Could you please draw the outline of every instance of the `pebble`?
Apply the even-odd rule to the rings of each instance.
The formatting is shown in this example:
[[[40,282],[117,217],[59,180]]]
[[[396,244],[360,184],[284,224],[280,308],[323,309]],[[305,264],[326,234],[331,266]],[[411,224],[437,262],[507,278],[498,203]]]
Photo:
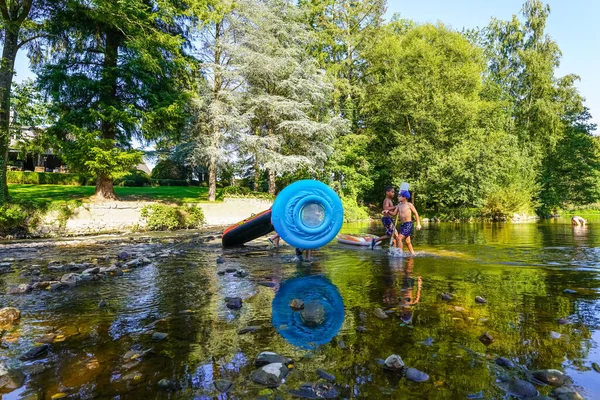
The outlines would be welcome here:
[[[406,369],[405,378],[408,380],[415,382],[424,382],[428,380],[430,376],[425,373],[414,368],[410,367]]]
[[[486,346],[489,346],[492,342],[493,344],[494,340],[492,336],[487,332],[485,332],[478,338],[480,342]]]
[[[163,390],[172,390],[174,387],[173,383],[168,379],[162,378],[158,383],[158,387]]]
[[[566,325],[570,323],[571,322],[567,319],[565,318],[559,318],[557,321],[559,325]]]
[[[226,261],[225,260],[222,256],[218,256],[220,257],[217,257],[216,262],[218,264],[222,264]]]
[[[247,277],[249,274],[248,272],[243,269],[238,269],[234,274],[234,276],[241,278]]]
[[[570,289],[567,289],[563,290],[563,293],[568,294],[575,294],[578,292],[575,290]]]
[[[272,363],[266,365],[259,369],[252,372],[251,375],[251,380],[259,384],[269,387],[275,387],[279,386],[286,377],[289,371],[286,365],[279,363]]]
[[[98,305],[99,308],[103,308],[107,306],[107,302],[103,299],[101,299]]]
[[[514,363],[510,360],[506,358],[502,357],[498,357],[495,361],[496,364],[502,367],[510,369],[514,368]]]
[[[476,296],[475,299],[476,302],[480,304],[484,304],[487,303],[487,300],[484,298],[480,296]]]
[[[388,356],[384,362],[384,368],[388,370],[397,371],[401,370],[405,367],[403,361],[400,356],[396,355],[397,354],[393,354],[389,356]]]
[[[232,309],[240,309],[242,306],[242,299],[239,297],[227,297],[223,300],[225,300],[227,308]]]
[[[529,398],[538,395],[537,389],[530,383],[526,381],[519,379],[511,379],[511,380],[503,382],[498,383],[498,386],[509,394],[522,398]]]
[[[312,383],[308,382],[301,385],[299,389],[290,389],[289,393],[296,397],[304,398],[308,399],[331,398],[338,398],[339,394],[336,389],[336,388],[329,384],[320,382],[316,383]]]
[[[214,385],[217,390],[222,393],[224,393],[230,390],[233,385],[231,381],[223,379],[218,380],[214,381]]]
[[[600,365],[598,363],[594,362],[593,361],[592,366],[593,370],[599,373],[600,373]]]
[[[249,327],[240,328],[242,329],[238,330],[238,334],[254,333],[260,329],[260,326],[247,326]]]
[[[238,271],[237,268],[229,267],[225,269],[225,272],[228,273],[234,273]]]
[[[553,331],[550,332],[550,337],[554,339],[558,339],[561,338],[562,335],[560,333]]]
[[[451,293],[447,293],[445,292],[441,294],[441,296],[442,300],[449,301],[453,299],[453,295]]]
[[[152,339],[158,341],[160,341],[166,339],[168,335],[167,333],[159,332],[154,332],[152,335]]]
[[[32,360],[44,355],[48,352],[49,346],[48,344],[41,344],[43,345],[36,346],[32,348],[25,353],[19,357],[19,360],[24,361]]]
[[[316,372],[319,377],[330,382],[334,382],[336,379],[335,375],[331,374],[326,371],[321,369],[317,369]]]
[[[572,379],[567,375],[563,374],[561,371],[553,369],[548,369],[544,370],[537,370],[532,372],[533,377],[537,380],[545,384],[553,386],[560,386],[573,383]]]
[[[374,313],[376,317],[383,320],[388,318],[387,314],[380,308],[375,308]]]
[[[273,352],[265,351],[259,354],[256,358],[254,362],[255,366],[262,366],[274,363],[279,363],[287,365],[293,363],[293,360],[291,358],[285,357]]]
[[[550,395],[558,400],[583,400],[583,398],[577,391],[573,386],[561,386],[553,389]]]
[[[298,299],[294,299],[289,303],[290,307],[294,310],[302,310],[304,307],[304,303],[302,300]]]
[[[271,287],[271,288],[276,286],[277,285],[273,282],[269,281],[260,281],[262,282],[258,282],[258,285],[267,287]]]
[[[0,308],[0,325],[10,325],[19,320],[21,315],[20,311],[16,308],[12,307],[3,307],[5,308]]]

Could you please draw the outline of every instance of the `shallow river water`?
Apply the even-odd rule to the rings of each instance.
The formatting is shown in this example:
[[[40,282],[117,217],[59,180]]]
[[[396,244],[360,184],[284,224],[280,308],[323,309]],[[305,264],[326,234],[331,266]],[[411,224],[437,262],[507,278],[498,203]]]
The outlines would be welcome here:
[[[505,399],[506,382],[518,378],[531,381],[531,370],[556,369],[570,376],[577,391],[585,398],[600,399],[600,374],[591,366],[600,360],[600,218],[584,230],[574,230],[566,219],[521,224],[461,223],[430,224],[414,235],[415,257],[389,257],[386,252],[331,243],[314,254],[311,264],[294,262],[294,250],[288,246],[269,251],[264,238],[242,248],[222,250],[219,239],[207,237],[208,233],[181,232],[168,235],[145,235],[65,241],[0,243],[0,260],[9,259],[13,272],[0,275],[0,307],[17,307],[21,312],[20,323],[1,331],[0,366],[15,371],[23,386],[15,390],[0,389],[2,399],[86,398],[111,399],[219,399],[294,398],[290,392],[306,382],[318,382],[317,368],[336,376],[334,387],[340,398]],[[125,263],[137,257],[147,257],[152,263],[138,267],[124,267],[123,276],[108,276],[58,291],[35,290],[25,294],[5,294],[17,285],[39,279],[36,269],[44,280],[68,273],[70,261],[107,267],[116,262]],[[270,389],[252,382],[249,376],[255,368],[254,360],[261,351],[272,351],[295,360],[283,385]],[[288,305],[292,298],[321,302],[325,321],[309,328]],[[426,382],[411,382],[400,374],[385,372],[381,364],[391,354],[398,354],[407,366],[430,375]],[[18,360],[26,351],[41,341],[50,345],[47,352],[32,360]],[[379,224],[345,224],[343,233],[380,232]],[[241,297],[243,302],[240,310],[226,308],[225,297]],[[214,381],[228,380],[234,384],[226,394],[216,391]],[[506,357],[516,365],[510,369],[496,365],[497,357]],[[553,388],[533,381],[541,395],[548,395]],[[485,346],[478,338],[486,331],[494,340]],[[388,313],[385,320],[375,316],[377,307]],[[120,252],[127,252],[125,261],[115,259]],[[452,293],[452,300],[443,300],[441,293]],[[478,304],[475,296],[485,297],[488,303]],[[156,333],[166,333],[167,337],[157,341]],[[47,268],[65,264],[65,270]],[[248,275],[225,271],[244,270]]]

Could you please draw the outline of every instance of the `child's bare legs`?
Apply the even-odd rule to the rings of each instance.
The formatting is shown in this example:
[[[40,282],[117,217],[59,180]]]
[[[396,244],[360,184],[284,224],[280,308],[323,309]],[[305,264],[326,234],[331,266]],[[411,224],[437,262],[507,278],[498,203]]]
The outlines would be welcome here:
[[[398,237],[398,242],[397,240],[398,246],[398,248],[401,250],[399,251],[403,251],[403,245],[402,240],[406,238],[403,235],[399,234]]]
[[[410,254],[414,255],[415,253],[412,246],[410,236],[406,237],[405,240]]]

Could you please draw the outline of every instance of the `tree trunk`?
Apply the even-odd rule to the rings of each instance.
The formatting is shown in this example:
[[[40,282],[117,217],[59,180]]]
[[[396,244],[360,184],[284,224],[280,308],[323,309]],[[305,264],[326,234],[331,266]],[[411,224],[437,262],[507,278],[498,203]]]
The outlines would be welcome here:
[[[113,179],[105,176],[101,173],[97,178],[95,196],[96,200],[102,201],[111,200],[117,200],[116,194],[115,194],[113,186]]]
[[[208,200],[211,201],[215,201],[216,197],[216,160],[214,157],[210,157],[208,172],[209,176],[209,183]]]
[[[117,86],[118,50],[122,39],[121,34],[115,31],[108,30],[106,33],[106,43],[104,51],[103,71],[102,82],[103,88],[101,94],[101,102],[107,108],[117,103]],[[117,198],[113,186],[113,178],[105,173],[99,173],[97,179],[95,197],[98,200],[116,200]],[[106,119],[101,122],[101,135],[102,139],[114,140],[116,136],[116,126],[114,120]]]
[[[254,191],[259,191],[260,187],[260,183],[261,173],[259,164],[257,160],[257,157],[255,157],[254,174]]]
[[[4,43],[1,63],[0,66],[0,206],[9,200],[9,196],[6,176],[8,161],[8,155],[10,140],[10,107],[11,87],[13,78],[14,64],[18,48],[18,28],[5,26],[4,33]]]
[[[276,194],[276,175],[274,170],[270,169],[268,171],[269,180],[268,191],[269,194],[274,195]]]

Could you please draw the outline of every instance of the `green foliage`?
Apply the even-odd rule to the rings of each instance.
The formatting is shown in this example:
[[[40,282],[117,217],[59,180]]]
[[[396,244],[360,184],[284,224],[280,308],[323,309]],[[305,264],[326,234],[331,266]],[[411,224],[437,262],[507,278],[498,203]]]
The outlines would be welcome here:
[[[7,171],[7,179],[8,183],[19,184],[38,184],[42,185],[46,184],[59,185],[95,185],[94,179],[88,176],[77,174],[51,173],[30,172],[16,171]]]
[[[252,198],[272,200],[275,196],[270,194],[256,191],[252,191],[250,188],[241,186],[226,186],[220,190],[218,198],[228,198],[226,197],[235,198],[239,197],[246,198]]]
[[[118,186],[137,187],[141,187],[150,185],[150,179],[149,175],[145,172],[140,170],[134,169],[135,170],[130,170],[127,174],[119,178],[114,181],[114,185]]]
[[[157,180],[161,179],[174,180],[185,180],[187,177],[187,173],[184,166],[176,163],[173,160],[167,159],[159,161],[153,169],[151,173],[151,178]]]
[[[169,179],[150,179],[150,183],[155,186],[188,186],[189,184],[187,180]]]
[[[204,222],[204,215],[202,209],[194,206],[190,207],[184,206],[175,206],[171,205],[153,204],[155,205],[146,206],[142,208],[140,216],[144,219],[148,230],[171,230],[193,228],[200,228]]]
[[[344,221],[348,222],[353,221],[357,221],[369,219],[369,214],[367,208],[358,204],[354,198],[341,197],[341,199],[344,211]]]
[[[0,206],[0,234],[7,234],[19,228],[24,229],[26,228],[27,224],[26,222],[30,215],[27,209],[21,205],[17,204],[5,204]]]

